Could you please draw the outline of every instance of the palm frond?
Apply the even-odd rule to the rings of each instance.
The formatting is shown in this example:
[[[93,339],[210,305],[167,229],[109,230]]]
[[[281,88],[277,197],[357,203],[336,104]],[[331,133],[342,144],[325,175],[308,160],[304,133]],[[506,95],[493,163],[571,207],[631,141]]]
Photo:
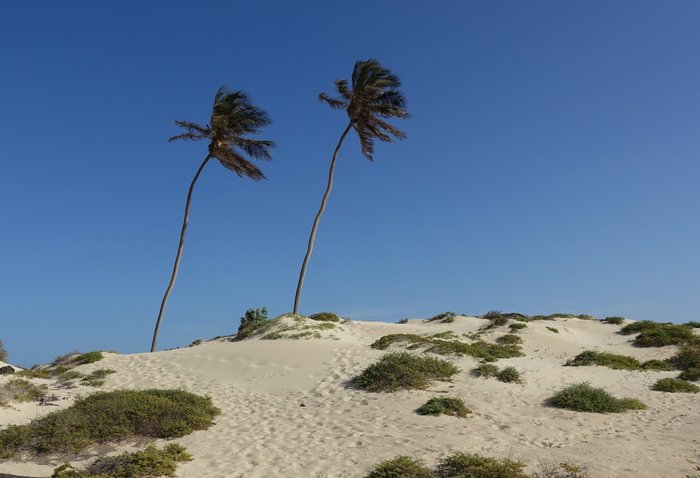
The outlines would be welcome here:
[[[248,177],[256,181],[267,179],[259,168],[239,154],[228,148],[215,148],[210,149],[211,153],[223,166],[232,171],[241,177]]]
[[[198,133],[202,135],[208,135],[211,131],[206,127],[202,126],[192,122],[184,121],[180,121],[176,120],[174,123],[178,126],[190,132],[194,133]]]
[[[236,145],[245,152],[249,156],[256,159],[267,160],[271,160],[272,158],[269,149],[275,147],[275,142],[264,140],[250,140],[252,139],[239,138]]]
[[[203,140],[209,137],[204,135],[195,133],[188,132],[176,135],[168,139],[168,142],[178,141],[179,140],[190,141],[190,142]]]
[[[325,93],[319,94],[319,99],[324,102],[328,104],[331,108],[336,109],[342,109],[347,106],[347,102],[345,101],[332,98]]]

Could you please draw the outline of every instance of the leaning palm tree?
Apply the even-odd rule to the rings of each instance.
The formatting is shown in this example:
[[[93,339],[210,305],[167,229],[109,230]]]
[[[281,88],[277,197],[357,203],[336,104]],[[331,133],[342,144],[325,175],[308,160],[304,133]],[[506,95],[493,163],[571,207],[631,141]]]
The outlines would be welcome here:
[[[390,118],[406,118],[410,116],[405,108],[405,99],[400,89],[400,79],[373,59],[356,62],[353,70],[350,88],[346,80],[336,80],[335,84],[339,97],[334,99],[324,93],[319,94],[319,99],[325,102],[332,108],[345,110],[349,118],[349,123],[341,135],[332,157],[326,190],[323,196],[320,208],[314,219],[305,256],[301,268],[294,301],[294,314],[298,313],[301,294],[308,264],[312,252],[319,221],[324,211],[333,185],[334,172],[338,153],[347,134],[353,129],[358,133],[362,153],[368,160],[373,161],[374,139],[386,142],[393,142],[397,139],[405,139],[405,134],[384,120]]]
[[[246,93],[242,91],[230,91],[223,85],[215,95],[210,123],[203,126],[195,123],[184,121],[175,121],[176,125],[184,129],[184,133],[171,137],[169,141],[183,140],[188,141],[209,140],[208,152],[198,169],[189,187],[180,238],[171,278],[162,300],[152,340],[151,352],[155,351],[160,327],[168,298],[173,288],[179,268],[189,216],[191,200],[194,187],[203,169],[212,158],[216,159],[225,167],[241,177],[248,177],[256,181],[266,178],[260,169],[243,156],[246,155],[254,159],[271,160],[269,149],[275,145],[272,141],[248,139],[246,135],[259,133],[261,129],[270,123],[270,119],[266,112],[251,104]]]

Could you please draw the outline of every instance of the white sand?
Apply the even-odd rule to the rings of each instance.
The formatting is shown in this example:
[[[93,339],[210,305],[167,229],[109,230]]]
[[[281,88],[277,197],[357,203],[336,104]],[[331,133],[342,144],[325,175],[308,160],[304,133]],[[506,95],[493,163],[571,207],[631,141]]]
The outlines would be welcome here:
[[[102,390],[130,388],[179,388],[210,396],[222,412],[212,427],[177,440],[196,458],[178,468],[179,477],[362,477],[374,463],[402,454],[413,456],[433,465],[440,456],[457,451],[496,457],[511,457],[535,466],[538,460],[565,461],[586,465],[592,477],[681,477],[694,471],[690,461],[700,463],[700,394],[675,394],[650,391],[649,387],[659,378],[676,376],[679,372],[645,372],[617,371],[602,367],[562,367],[566,360],[587,349],[632,355],[640,359],[665,358],[675,354],[675,347],[641,349],[630,346],[632,336],[617,335],[618,326],[576,319],[532,322],[518,334],[523,338],[525,357],[500,360],[497,366],[513,365],[522,372],[527,383],[519,385],[472,377],[469,372],[478,362],[471,358],[452,358],[462,370],[451,383],[437,383],[428,390],[380,394],[346,388],[346,382],[384,353],[368,347],[375,339],[390,333],[430,334],[450,330],[460,334],[477,330],[486,322],[481,319],[460,317],[452,324],[425,323],[417,320],[401,325],[353,321],[340,325],[341,331],[324,332],[324,339],[298,340],[249,340],[237,343],[218,341],[178,350],[147,354],[123,355],[107,354],[105,360],[78,368],[83,373],[102,368],[116,369]],[[546,407],[542,402],[565,385],[588,380],[618,396],[639,397],[650,409],[614,414],[580,413]],[[55,407],[20,403],[13,409],[0,409],[0,425],[20,424],[70,404],[78,394],[87,394],[95,389],[83,387],[50,391],[62,398]],[[417,416],[415,409],[433,395],[447,393],[461,398],[473,412],[467,419]],[[49,476],[66,458],[52,457],[0,462],[0,473],[35,477]],[[507,332],[506,326],[485,335],[487,341]],[[115,447],[116,451],[138,449],[132,442]],[[546,329],[548,325],[559,328],[558,335]],[[0,384],[10,378],[0,376]]]

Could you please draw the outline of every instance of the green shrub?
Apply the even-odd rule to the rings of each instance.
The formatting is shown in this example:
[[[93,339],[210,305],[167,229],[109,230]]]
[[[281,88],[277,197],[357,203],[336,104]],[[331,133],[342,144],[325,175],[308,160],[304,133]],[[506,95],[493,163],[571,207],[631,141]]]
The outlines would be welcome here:
[[[700,369],[700,346],[696,345],[688,345],[681,348],[681,350],[675,355],[668,360],[680,370],[696,369]]]
[[[46,396],[46,385],[40,386],[35,385],[28,381],[20,378],[13,378],[0,386],[0,404],[6,404],[9,402],[26,402],[37,401]]]
[[[689,381],[700,381],[700,369],[694,368],[690,368],[685,370],[678,376],[679,379]]]
[[[660,347],[670,345],[677,345],[686,343],[694,338],[694,334],[690,328],[682,326],[666,326],[642,332],[638,334],[633,343],[637,346],[642,347]]]
[[[563,408],[575,411],[602,413],[616,413],[623,412],[631,406],[637,409],[644,404],[634,399],[620,399],[616,398],[601,388],[596,388],[587,383],[580,383],[569,386],[547,399],[546,403],[551,406],[559,408]]]
[[[507,334],[497,338],[496,341],[498,344],[505,345],[509,345],[522,344],[523,342],[522,338],[516,335],[512,334]]]
[[[616,316],[610,316],[612,317],[607,317],[601,321],[605,323],[616,325],[620,325],[624,322],[625,318],[624,317]]]
[[[671,371],[676,369],[668,361],[655,359],[650,360],[646,361],[641,364],[641,368],[644,370],[661,371]]]
[[[404,389],[424,389],[428,387],[432,380],[447,381],[460,370],[450,362],[435,357],[425,356],[418,356],[405,352],[392,352],[383,356],[375,363],[369,366],[359,375],[353,379],[352,383],[359,388],[371,392],[392,392]]]
[[[587,314],[581,314],[559,313],[556,313],[548,315],[538,315],[530,317],[530,320],[554,320],[557,318],[576,318],[582,320],[592,320],[596,319],[592,316]]]
[[[165,476],[174,477],[178,462],[191,461],[193,456],[186,452],[185,448],[177,444],[168,444],[162,451],[151,445],[144,450],[136,452],[128,452],[115,456],[99,458],[84,471],[78,471],[69,465],[64,465],[54,470],[51,478],[151,478]]]
[[[523,356],[521,349],[518,345],[507,345],[493,344],[479,340],[469,344],[458,341],[454,341],[434,340],[432,344],[425,352],[441,355],[448,355],[469,356],[486,360],[487,361],[495,361],[502,358],[510,358]]]
[[[406,456],[397,456],[397,457],[380,463],[374,466],[370,472],[364,478],[435,478],[435,474],[420,461]]]
[[[438,416],[443,414],[446,415],[465,418],[471,411],[465,405],[461,399],[452,397],[433,397],[417,409],[416,412],[421,415],[429,415]]]
[[[518,370],[513,367],[507,367],[497,372],[496,377],[499,381],[509,383],[522,383],[521,375]]]
[[[621,355],[588,350],[579,354],[573,359],[566,362],[565,366],[580,366],[599,365],[614,369],[633,370],[641,370],[641,363],[636,359],[630,356]]]
[[[472,369],[471,374],[477,377],[489,378],[497,374],[499,370],[497,366],[490,363],[480,363],[476,368]]]
[[[101,351],[94,351],[92,352],[84,353],[75,358],[71,363],[76,366],[81,365],[94,363],[103,359],[104,357]]]
[[[3,343],[1,339],[0,342],[0,361],[5,362],[6,362],[8,355]]]
[[[337,315],[331,312],[321,312],[314,314],[310,315],[308,318],[312,320],[326,322],[340,322],[341,320]]]
[[[658,380],[651,388],[651,390],[675,393],[696,393],[700,391],[700,387],[681,379],[669,378],[664,378]]]
[[[99,387],[105,383],[105,379],[108,375],[116,373],[116,371],[111,369],[100,369],[94,371],[87,376],[81,379],[81,382],[88,386]]]
[[[240,324],[236,335],[235,340],[241,340],[263,331],[267,329],[271,323],[267,317],[267,310],[265,306],[259,309],[249,309],[245,312],[244,316],[240,318]]]
[[[456,453],[456,454],[439,459],[437,473],[438,478],[529,478],[523,471],[525,464],[517,461],[512,461],[508,459],[496,459],[473,454]]]
[[[369,346],[372,348],[380,350],[385,350],[394,344],[403,343],[421,345],[430,343],[429,339],[425,337],[414,334],[392,334],[381,337]]]
[[[195,431],[209,428],[220,411],[212,405],[211,399],[180,390],[122,390],[111,392],[100,392],[77,400],[72,406],[34,420],[27,425],[9,426],[0,432],[0,457],[8,457],[19,451],[24,450],[39,454],[68,453],[77,453],[93,444],[102,444],[139,436],[159,438],[181,437]]]
[[[546,329],[550,331],[555,333],[559,333],[559,330],[557,328],[553,327],[546,327]]]
[[[700,328],[700,322],[696,321],[691,321],[683,324],[682,325],[687,327],[694,328]]]
[[[426,320],[426,322],[434,322],[449,323],[453,323],[457,314],[454,312],[445,312],[437,315],[431,318]]]
[[[531,474],[529,478],[588,478],[589,476],[587,470],[583,467],[567,463],[558,463],[540,462],[538,465],[538,469]]]
[[[510,323],[509,329],[513,332],[526,328],[527,328],[527,324],[521,322]]]
[[[619,401],[621,406],[626,410],[644,410],[648,408],[644,403],[637,399],[628,397],[619,399]]]

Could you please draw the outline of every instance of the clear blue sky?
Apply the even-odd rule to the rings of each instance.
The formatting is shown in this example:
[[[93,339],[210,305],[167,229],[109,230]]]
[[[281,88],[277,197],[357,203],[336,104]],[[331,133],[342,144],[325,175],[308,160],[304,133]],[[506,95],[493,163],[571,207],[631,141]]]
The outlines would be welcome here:
[[[700,301],[700,187],[700,3],[693,1],[374,1],[138,2],[50,1],[4,1],[0,5],[0,161],[0,334],[14,362],[26,365],[45,361],[70,350],[108,349],[123,352],[146,351],[176,249],[186,189],[205,152],[205,144],[167,143],[177,118],[206,123],[213,95],[220,84],[247,91],[274,119],[263,137],[277,141],[273,162],[263,165],[269,181],[254,184],[211,162],[197,186],[182,267],[163,324],[159,348],[185,345],[195,339],[233,333],[244,310],[265,305],[272,316],[291,310],[295,285],[311,222],[321,198],[331,154],[347,118],[316,100],[319,92],[332,90],[333,79],[349,77],[354,61],[374,56],[402,78],[412,119],[396,122],[409,134],[406,142],[378,146],[375,164],[362,158],[354,135],[341,151],[333,195],[321,224],[302,299],[302,313],[330,310],[356,319],[393,321],[406,317],[425,317],[447,310],[478,315],[492,309],[530,313],[572,312],[666,321],[699,320]]]

